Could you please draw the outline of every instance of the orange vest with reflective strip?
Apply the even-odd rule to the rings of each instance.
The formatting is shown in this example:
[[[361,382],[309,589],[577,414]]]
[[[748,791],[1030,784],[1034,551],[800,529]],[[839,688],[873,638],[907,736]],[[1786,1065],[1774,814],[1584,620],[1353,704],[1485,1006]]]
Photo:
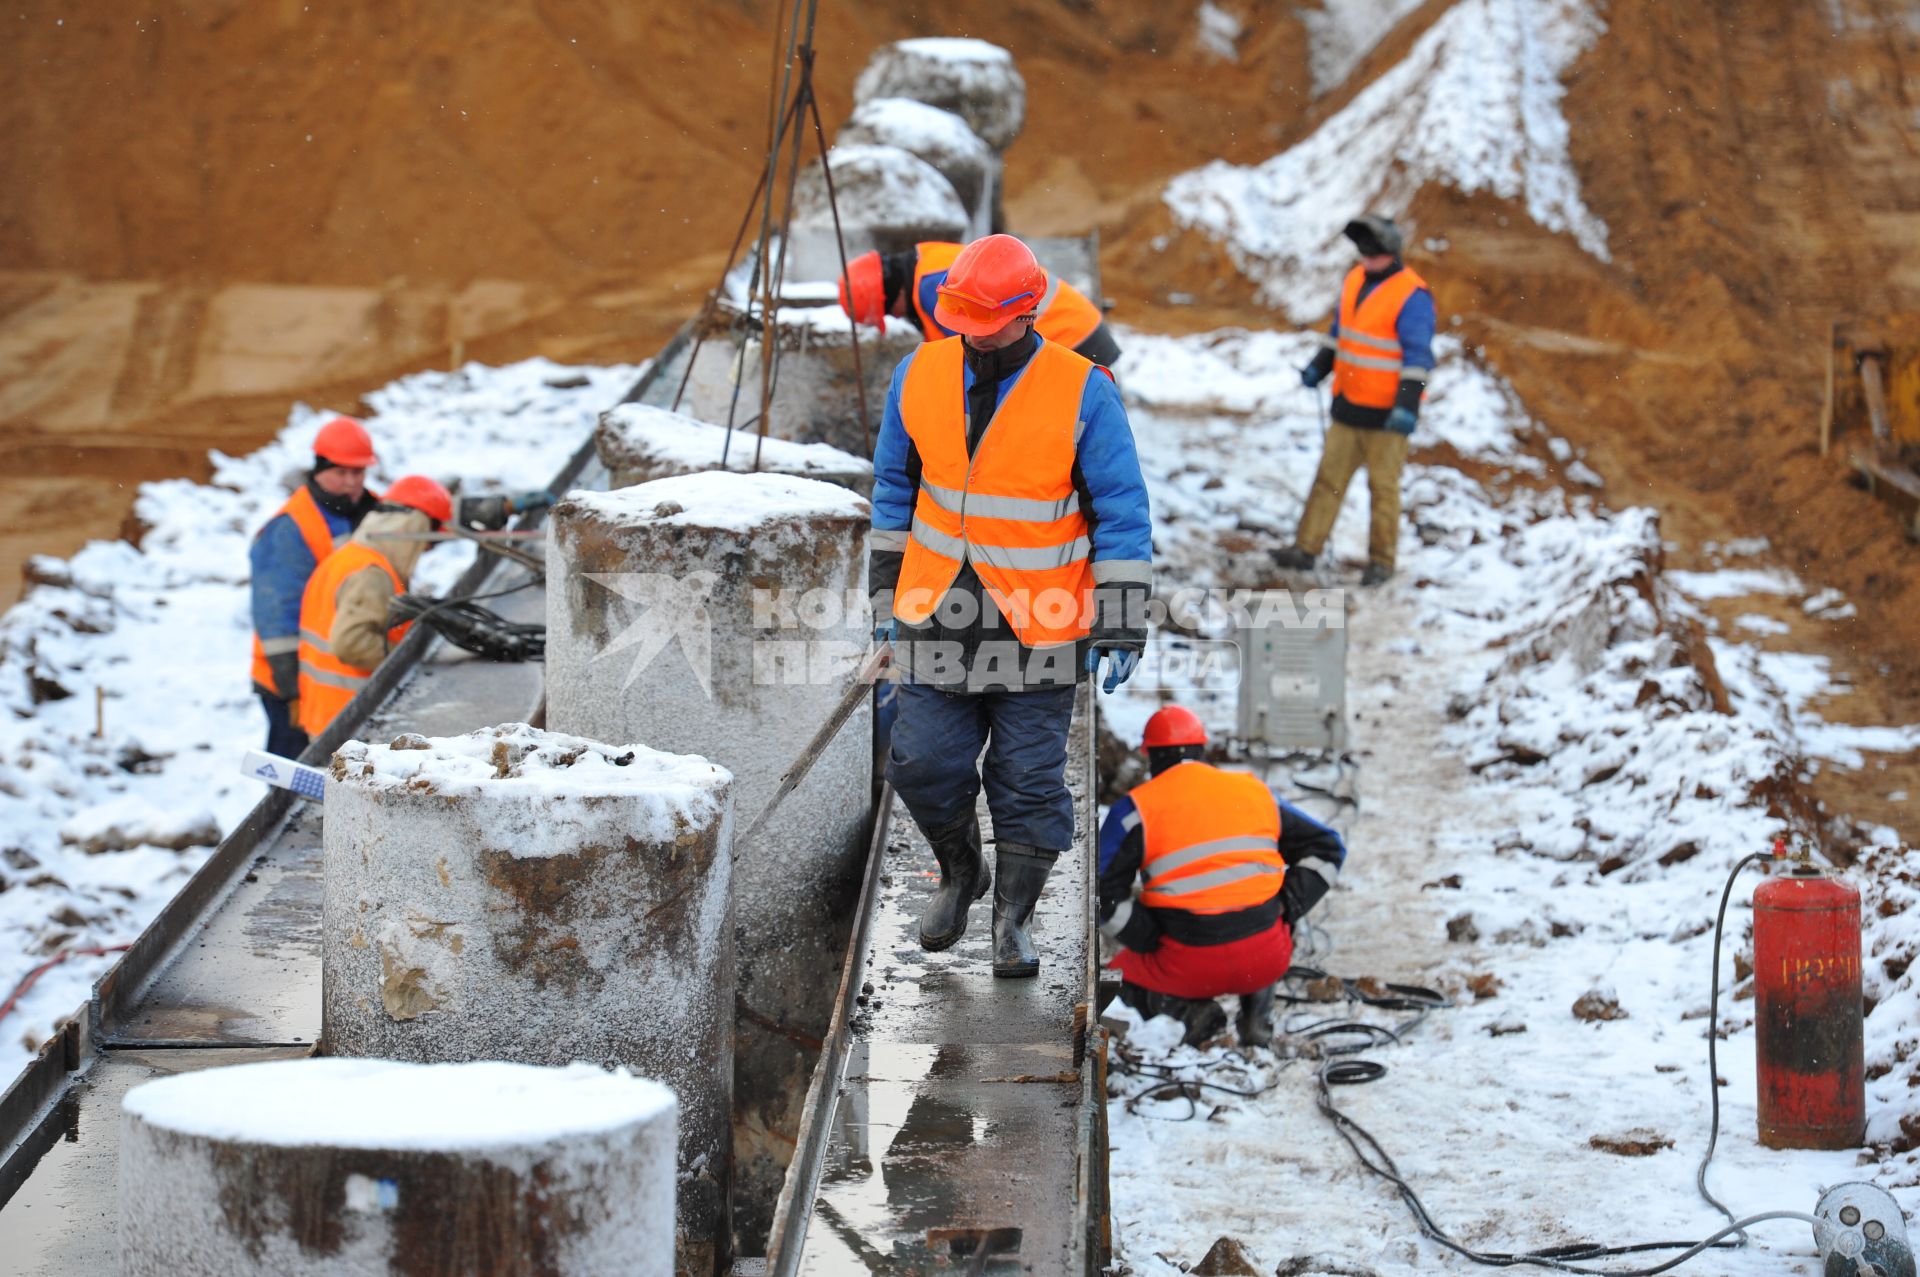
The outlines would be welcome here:
[[[274,515],[287,514],[292,520],[317,564],[325,561],[335,550],[333,534],[309,489],[304,483]],[[251,678],[254,684],[264,689],[277,691],[263,641],[256,630],[252,640]],[[275,639],[276,646],[294,641],[290,639]]]
[[[1278,849],[1280,817],[1277,803],[1264,783],[1248,774],[1225,772],[1200,762],[1182,762],[1137,787],[1130,793],[1140,817],[1143,839],[1141,904],[1207,915],[1235,911],[1265,903],[1279,892],[1287,869]]]
[[[1070,642],[1089,634],[1093,606],[1089,527],[1072,480],[1081,402],[1092,363],[1062,346],[1044,340],[1005,396],[969,459],[963,340],[956,337],[926,343],[914,353],[902,387],[900,413],[922,463],[916,506],[895,594],[894,615],[912,625],[927,620],[964,562],[971,561],[984,586],[1023,644],[1032,647]]]
[[[300,728],[310,736],[318,736],[367,682],[374,671],[347,664],[333,654],[331,642],[339,588],[351,574],[375,566],[386,573],[396,594],[406,589],[398,573],[380,551],[363,542],[351,541],[324,560],[309,580],[303,599],[298,647]],[[410,628],[409,623],[388,629],[388,640],[397,644]]]
[[[1404,267],[1377,285],[1363,301],[1358,297],[1365,278],[1365,268],[1357,264],[1347,275],[1343,284],[1338,320],[1339,327],[1332,383],[1333,392],[1356,406],[1387,409],[1394,406],[1400,382],[1402,351],[1396,328],[1398,315],[1412,293],[1428,286],[1420,276]]]
[[[1049,288],[1039,304],[1035,330],[1044,338],[1071,349],[1076,348],[1095,331],[1103,320],[1102,312],[1092,301],[1053,272],[1049,272]],[[948,270],[964,246],[931,240],[917,245],[918,258],[912,285],[912,308],[927,341],[941,340],[949,335],[922,305],[922,285],[928,275]]]

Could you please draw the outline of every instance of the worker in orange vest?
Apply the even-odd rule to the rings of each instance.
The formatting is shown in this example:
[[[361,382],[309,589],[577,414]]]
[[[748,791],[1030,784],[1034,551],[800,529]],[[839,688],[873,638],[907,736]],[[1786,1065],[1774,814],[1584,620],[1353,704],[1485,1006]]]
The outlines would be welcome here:
[[[413,475],[397,480],[347,543],[325,560],[310,578],[302,601],[298,647],[299,726],[311,736],[319,736],[370,678],[378,664],[405,635],[410,625],[390,625],[388,619],[392,599],[404,592],[425,545],[424,534],[438,530],[453,517],[452,498],[445,487],[428,477]]]
[[[1274,552],[1276,565],[1287,570],[1311,570],[1331,530],[1355,471],[1366,468],[1370,493],[1369,563],[1360,580],[1363,587],[1383,583],[1394,573],[1400,529],[1402,471],[1434,361],[1435,303],[1426,282],[1401,262],[1402,232],[1386,217],[1371,213],[1350,222],[1344,230],[1361,257],[1344,279],[1336,315],[1316,357],[1301,372],[1302,383],[1311,390],[1332,373],[1331,419],[1318,468],[1292,546]]]
[[[1146,1017],[1167,1014],[1185,1024],[1188,1044],[1203,1042],[1225,1030],[1226,1016],[1215,997],[1239,994],[1238,1035],[1243,1045],[1268,1045],[1274,986],[1292,963],[1292,927],[1328,892],[1346,858],[1340,835],[1276,799],[1263,781],[1244,773],[1224,771],[1202,761],[1208,737],[1198,717],[1184,707],[1169,704],[1149,718],[1142,741],[1152,776],[1112,806],[1100,832],[1098,887],[1101,931],[1124,947],[1111,964],[1124,978],[1119,997]]]
[[[1029,249],[1013,236],[993,234],[959,252],[939,287],[935,318],[961,336],[928,341],[896,369],[875,449],[870,568],[878,641],[894,641],[897,711],[889,743],[888,777],[932,846],[942,878],[922,915],[919,940],[929,951],[950,948],[965,932],[969,908],[994,883],[992,969],[1000,977],[1033,977],[1040,963],[1028,926],[1052,864],[1074,835],[1073,803],[1064,779],[1076,682],[1105,668],[1108,693],[1131,675],[1144,645],[1152,547],[1148,499],[1124,408],[1110,375],[1073,351],[1035,335],[1033,318],[1050,280]],[[975,807],[984,786],[997,844],[996,871],[989,876]]]
[[[839,286],[841,309],[859,323],[884,328],[886,317],[912,319],[929,342],[957,334],[938,319],[938,290],[964,246],[951,242],[925,241],[909,252],[884,254],[874,250],[852,259]],[[1036,308],[1035,330],[1043,338],[1068,348],[1101,366],[1111,367],[1121,354],[1098,306],[1070,284],[1050,274],[1048,288]]]
[[[314,438],[314,464],[305,481],[256,533],[250,551],[253,636],[251,677],[268,719],[267,752],[297,758],[309,741],[299,727],[297,638],[303,594],[314,571],[353,531],[375,506],[379,496],[367,489],[366,475],[376,458],[371,438],[361,422],[340,415],[325,423]]]

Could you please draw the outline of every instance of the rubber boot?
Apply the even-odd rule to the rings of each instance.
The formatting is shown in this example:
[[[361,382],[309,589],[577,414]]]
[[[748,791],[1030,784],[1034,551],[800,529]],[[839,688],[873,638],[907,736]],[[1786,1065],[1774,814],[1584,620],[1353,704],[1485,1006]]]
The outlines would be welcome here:
[[[964,935],[971,903],[985,895],[990,883],[977,816],[969,815],[964,822],[928,838],[941,871],[941,883],[924,908],[920,925],[920,944],[928,951],[943,951],[958,942]]]
[[[1182,1045],[1197,1046],[1218,1036],[1226,1029],[1227,1021],[1224,1009],[1213,999],[1188,999],[1149,989],[1124,981],[1119,997],[1145,1019],[1166,1016],[1180,1022],[1184,1029]]]
[[[993,914],[993,976],[1000,978],[1030,978],[1038,975],[1039,957],[1027,929],[1047,878],[1059,852],[1005,841],[998,843]]]
[[[1270,1047],[1273,1035],[1271,1020],[1275,997],[1273,986],[1268,986],[1257,991],[1241,995],[1240,1006],[1236,1021],[1237,1038],[1243,1047]]]

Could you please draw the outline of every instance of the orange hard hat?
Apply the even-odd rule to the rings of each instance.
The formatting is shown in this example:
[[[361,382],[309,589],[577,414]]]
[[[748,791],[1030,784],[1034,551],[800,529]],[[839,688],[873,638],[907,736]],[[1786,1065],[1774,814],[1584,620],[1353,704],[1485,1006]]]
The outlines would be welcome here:
[[[935,319],[950,331],[973,336],[985,336],[998,331],[1012,321],[1035,310],[1046,292],[1048,277],[1030,249],[1013,235],[992,234],[969,244],[957,255],[938,290]]]
[[[868,252],[852,259],[839,285],[839,300],[842,308],[855,322],[866,325],[884,327],[886,304],[881,255],[877,250]]]
[[[325,424],[316,435],[313,446],[314,454],[340,467],[353,468],[365,468],[374,464],[376,457],[370,435],[360,422],[345,416],[337,416]]]
[[[453,515],[451,495],[445,487],[430,477],[418,475],[408,475],[397,480],[382,496],[384,503],[412,508],[442,523],[451,521]]]
[[[1187,708],[1177,705],[1167,705],[1154,713],[1147,722],[1144,730],[1143,748],[1154,748],[1189,745],[1203,745],[1207,743],[1207,733],[1199,718]]]

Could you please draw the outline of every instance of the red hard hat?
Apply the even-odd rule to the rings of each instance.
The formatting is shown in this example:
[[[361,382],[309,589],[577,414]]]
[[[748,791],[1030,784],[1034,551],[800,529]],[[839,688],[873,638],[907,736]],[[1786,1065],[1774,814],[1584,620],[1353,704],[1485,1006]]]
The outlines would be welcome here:
[[[381,498],[385,503],[409,507],[443,523],[451,521],[453,514],[451,496],[447,489],[432,478],[419,475],[408,475],[397,480]]]
[[[841,307],[856,323],[884,328],[886,304],[881,256],[876,249],[856,257],[848,265],[846,274],[840,282],[839,297]]]
[[[1188,745],[1203,745],[1207,743],[1207,733],[1199,718],[1191,711],[1180,705],[1168,705],[1155,712],[1146,723],[1143,738],[1143,748],[1153,748]]]
[[[985,336],[997,332],[1013,320],[1036,309],[1046,292],[1048,277],[1027,245],[1012,235],[994,234],[968,244],[956,257],[939,289],[934,319],[951,331],[972,336]]]
[[[316,435],[313,446],[314,454],[338,466],[350,468],[365,468],[374,464],[376,457],[370,435],[359,421],[343,416],[337,416],[325,424]]]

